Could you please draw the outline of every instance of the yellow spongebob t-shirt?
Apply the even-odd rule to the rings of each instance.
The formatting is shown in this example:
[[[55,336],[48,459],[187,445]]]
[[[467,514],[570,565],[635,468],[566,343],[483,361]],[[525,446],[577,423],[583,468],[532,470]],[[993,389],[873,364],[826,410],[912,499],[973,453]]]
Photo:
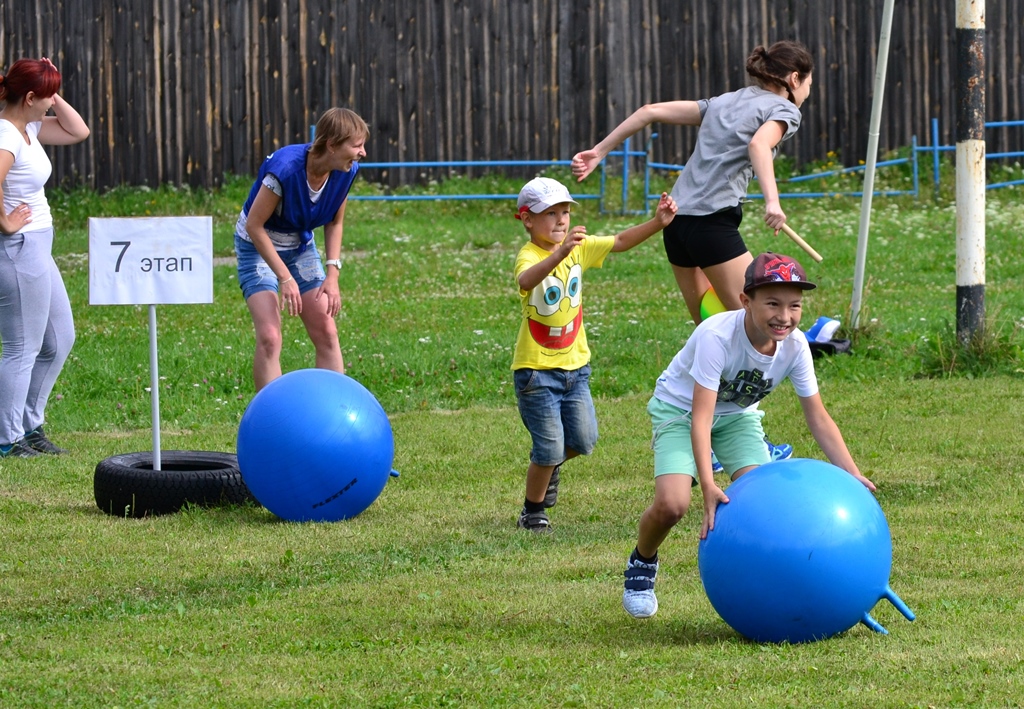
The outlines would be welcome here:
[[[582,318],[583,272],[592,267],[601,267],[605,258],[614,245],[615,236],[588,236],[543,281],[530,291],[519,290],[523,316],[517,339],[511,369],[577,369],[589,363],[590,353]],[[551,254],[529,241],[519,252],[515,266],[515,283],[525,270],[547,258]]]

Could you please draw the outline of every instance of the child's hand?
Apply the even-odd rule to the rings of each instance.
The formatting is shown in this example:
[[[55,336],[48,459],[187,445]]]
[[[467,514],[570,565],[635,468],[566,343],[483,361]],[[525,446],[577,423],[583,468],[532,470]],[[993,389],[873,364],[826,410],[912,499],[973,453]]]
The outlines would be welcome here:
[[[869,490],[872,492],[876,492],[876,487],[872,481],[858,472],[852,475],[865,486]]]
[[[574,248],[585,240],[586,236],[586,228],[583,224],[571,228],[568,234],[563,241],[559,248],[561,258],[568,256]]]
[[[700,539],[706,539],[709,531],[713,531],[715,514],[718,504],[728,504],[729,499],[725,493],[716,485],[711,485],[709,489],[704,491],[703,495],[705,508],[703,521],[699,535]]]
[[[675,216],[678,208],[673,198],[667,192],[663,192],[658,205],[656,214],[656,218],[664,227],[671,223]]]
[[[585,150],[576,154],[572,160],[571,165],[571,169],[578,182],[582,181],[585,178],[600,164],[601,158],[595,150]]]

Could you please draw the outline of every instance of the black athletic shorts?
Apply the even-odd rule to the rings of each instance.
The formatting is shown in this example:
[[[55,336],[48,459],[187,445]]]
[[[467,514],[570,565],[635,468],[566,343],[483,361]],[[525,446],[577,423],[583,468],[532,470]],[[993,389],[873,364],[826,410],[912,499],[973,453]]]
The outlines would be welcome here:
[[[708,215],[677,215],[663,231],[665,251],[671,264],[681,267],[703,268],[720,264],[742,255],[748,251],[738,229],[742,219],[742,207],[737,205]]]

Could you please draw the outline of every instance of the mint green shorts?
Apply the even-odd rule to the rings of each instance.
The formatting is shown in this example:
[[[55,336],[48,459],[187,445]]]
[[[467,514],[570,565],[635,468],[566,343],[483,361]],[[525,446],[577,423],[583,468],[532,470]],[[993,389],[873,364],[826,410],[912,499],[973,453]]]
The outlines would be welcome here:
[[[685,474],[697,479],[697,470],[691,443],[691,413],[652,396],[647,407],[652,420],[652,445],[655,463],[655,477],[668,474]],[[712,449],[725,470],[731,475],[742,468],[764,464],[770,460],[761,423],[764,412],[759,410],[728,415],[715,416],[712,423],[711,438]]]

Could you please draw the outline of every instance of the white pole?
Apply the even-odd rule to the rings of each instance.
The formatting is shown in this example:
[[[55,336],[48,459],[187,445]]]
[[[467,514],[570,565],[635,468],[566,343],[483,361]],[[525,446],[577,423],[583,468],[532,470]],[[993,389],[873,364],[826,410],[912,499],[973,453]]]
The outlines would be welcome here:
[[[869,125],[868,144],[865,166],[865,172],[856,256],[853,293],[851,304],[851,328],[857,329],[859,322],[865,273],[874,179],[877,159],[878,143],[888,59],[894,0],[885,0],[877,56],[873,99]]]
[[[161,450],[159,404],[159,384],[156,319],[156,306],[151,304],[149,308],[149,317],[151,388],[152,443],[153,449],[153,470],[157,471],[161,470]]]

